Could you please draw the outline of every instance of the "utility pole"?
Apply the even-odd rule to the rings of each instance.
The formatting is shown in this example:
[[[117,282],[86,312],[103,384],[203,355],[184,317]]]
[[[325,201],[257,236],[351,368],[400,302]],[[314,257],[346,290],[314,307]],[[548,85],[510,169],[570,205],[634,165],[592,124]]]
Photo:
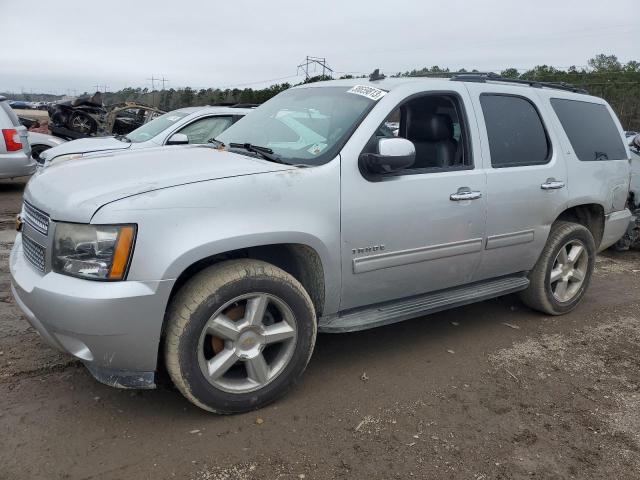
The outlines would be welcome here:
[[[99,92],[100,90],[100,85],[94,85],[96,92]]]
[[[162,89],[164,92],[165,88],[165,83],[168,83],[169,81],[169,80],[164,78],[164,75],[160,81],[162,82]]]
[[[155,98],[155,81],[158,80],[158,81],[161,79],[157,78],[155,78],[152,74],[152,77],[146,80],[150,80],[151,81],[152,89],[152,104],[155,108],[156,105]]]
[[[322,75],[323,77],[327,75],[328,71],[331,77],[333,73],[332,69],[327,63],[326,58],[320,57],[306,56],[305,61],[298,65],[298,73],[301,69],[305,74],[305,81],[310,78],[309,72],[309,68],[312,64],[315,68],[322,67]]]

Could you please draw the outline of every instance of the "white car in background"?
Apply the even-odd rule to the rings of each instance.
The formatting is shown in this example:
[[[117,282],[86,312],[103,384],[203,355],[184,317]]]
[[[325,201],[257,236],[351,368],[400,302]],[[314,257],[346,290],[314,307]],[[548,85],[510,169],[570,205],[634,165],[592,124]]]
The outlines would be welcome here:
[[[125,135],[119,136],[83,138],[67,142],[45,151],[39,158],[40,165],[45,167],[54,162],[79,158],[92,153],[102,153],[118,151],[127,151],[168,145],[205,144],[216,137],[234,123],[253,110],[249,108],[204,106],[183,108],[166,113]]]
[[[67,141],[61,138],[51,135],[33,131],[29,131],[28,134],[29,142],[31,146],[31,157],[37,161],[40,161],[40,155],[46,150],[67,143]]]

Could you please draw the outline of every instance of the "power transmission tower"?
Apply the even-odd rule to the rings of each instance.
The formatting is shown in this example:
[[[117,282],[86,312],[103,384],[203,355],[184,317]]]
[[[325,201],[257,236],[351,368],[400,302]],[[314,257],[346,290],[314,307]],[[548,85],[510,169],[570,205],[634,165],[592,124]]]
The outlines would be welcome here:
[[[309,71],[309,67],[313,65],[314,66],[314,70],[318,68],[322,68],[322,75],[323,77],[327,75],[327,72],[329,72],[329,76],[332,76],[333,71],[326,62],[326,58],[320,57],[306,56],[305,61],[299,65],[297,72],[301,70],[305,73],[305,80],[308,80],[310,78]]]
[[[151,81],[152,89],[152,105],[155,106],[156,106],[155,97],[156,97],[155,92],[155,81],[160,81],[160,79],[159,78],[155,78],[152,74],[152,77],[146,80],[150,80]]]
[[[94,85],[96,92],[100,91],[100,85]]]
[[[169,80],[164,78],[164,75],[160,80],[162,83],[162,89],[164,92],[165,88],[165,83],[168,83],[169,81]]]

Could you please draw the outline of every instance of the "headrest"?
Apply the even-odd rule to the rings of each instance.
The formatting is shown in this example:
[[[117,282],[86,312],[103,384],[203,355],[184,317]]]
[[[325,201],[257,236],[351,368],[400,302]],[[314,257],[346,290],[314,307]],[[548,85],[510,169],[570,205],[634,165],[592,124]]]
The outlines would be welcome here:
[[[413,141],[436,142],[453,138],[453,123],[449,116],[441,114],[422,114],[410,117],[409,132],[408,137]]]

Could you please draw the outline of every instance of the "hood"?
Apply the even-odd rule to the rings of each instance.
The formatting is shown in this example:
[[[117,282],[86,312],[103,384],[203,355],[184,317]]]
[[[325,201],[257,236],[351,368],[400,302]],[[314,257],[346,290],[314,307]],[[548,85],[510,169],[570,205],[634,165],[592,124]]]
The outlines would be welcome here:
[[[97,137],[93,138],[86,138],[74,140],[52,148],[43,152],[42,156],[46,161],[50,161],[56,157],[61,155],[96,152],[114,150],[125,150],[131,147],[132,143],[123,142],[118,140],[114,137]]]
[[[42,170],[32,177],[25,190],[24,198],[48,214],[54,220],[88,223],[97,209],[106,204],[123,198],[169,187],[203,181],[293,169],[297,167],[275,163],[235,153],[217,150],[211,147],[166,147],[159,149],[144,149],[115,154],[88,157],[81,162],[63,162]]]

